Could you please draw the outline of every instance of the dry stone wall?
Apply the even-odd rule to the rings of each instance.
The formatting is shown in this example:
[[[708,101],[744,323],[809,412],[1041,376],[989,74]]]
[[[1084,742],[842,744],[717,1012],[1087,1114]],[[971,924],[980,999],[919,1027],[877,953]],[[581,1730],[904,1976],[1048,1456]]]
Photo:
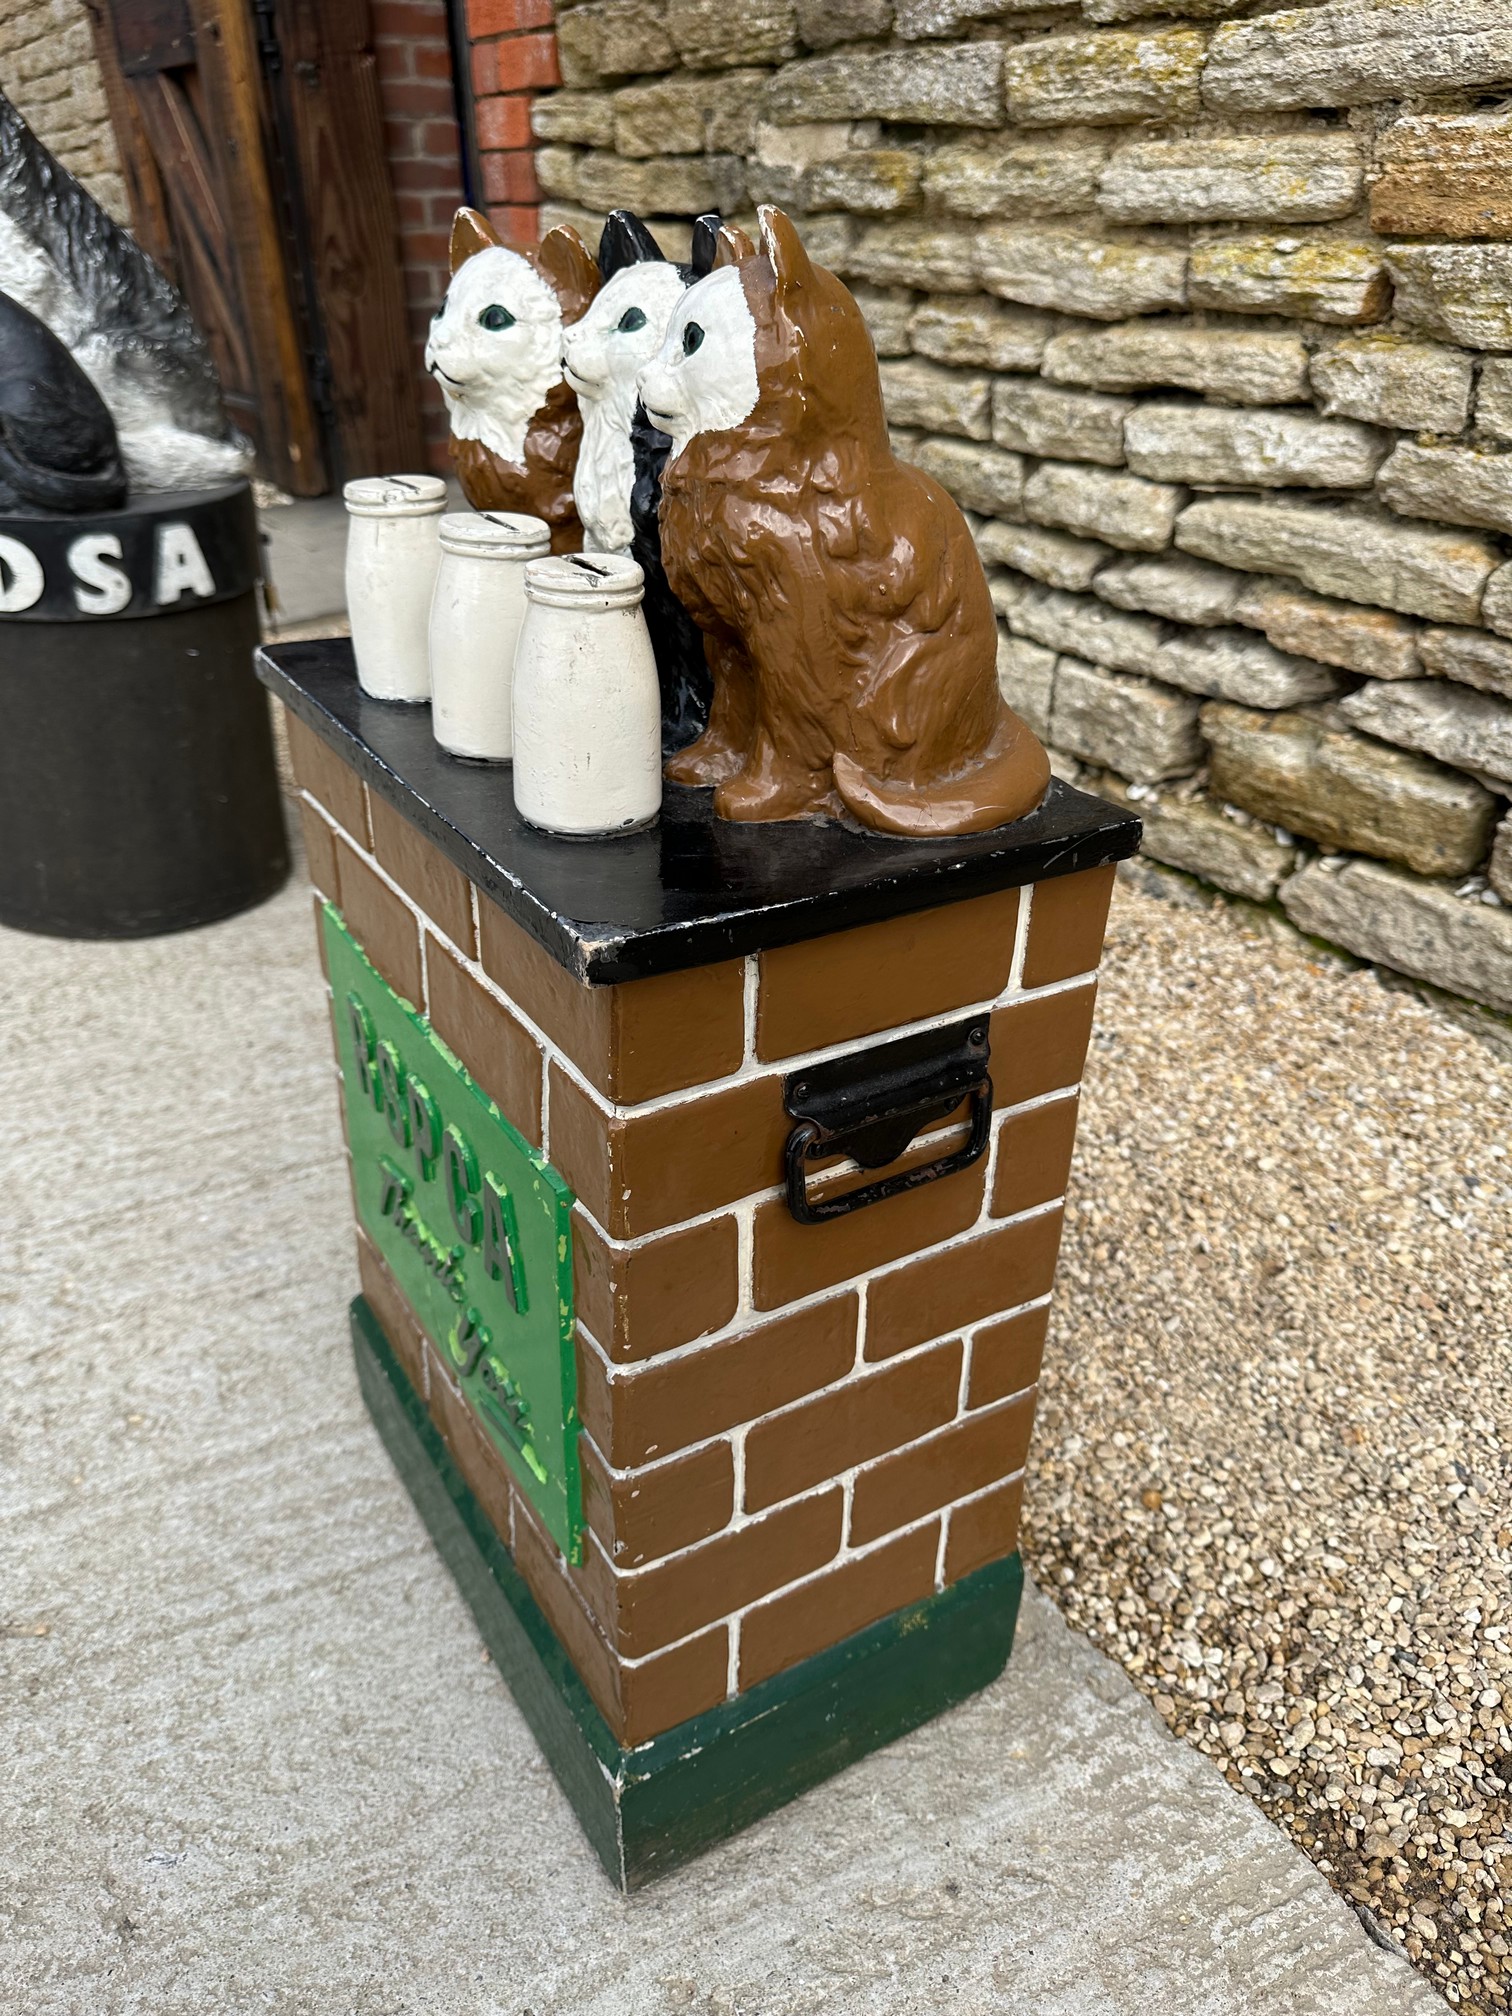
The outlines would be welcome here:
[[[0,86],[38,136],[118,222],[130,224],[130,210],[89,23],[82,0],[4,0],[0,7]]]
[[[1512,1013],[1512,10],[1506,0],[1338,0],[1273,14],[1214,0],[1091,0],[1058,9],[973,0],[592,0],[557,13],[563,89],[535,105],[544,216],[596,223],[617,202],[666,220],[669,245],[686,242],[676,220],[708,206],[739,215],[770,199],[803,218],[810,248],[851,283],[871,323],[899,443],[972,513],[1000,616],[1003,689],[1053,748],[1061,772],[1142,809],[1148,853],[1249,899],[1278,902],[1304,931]]]

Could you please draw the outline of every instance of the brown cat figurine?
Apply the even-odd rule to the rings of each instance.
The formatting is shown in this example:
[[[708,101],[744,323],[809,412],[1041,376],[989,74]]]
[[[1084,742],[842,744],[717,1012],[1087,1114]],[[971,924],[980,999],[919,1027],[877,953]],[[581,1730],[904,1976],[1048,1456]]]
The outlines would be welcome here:
[[[763,206],[760,250],[727,232],[714,271],[681,297],[660,352],[640,380],[648,415],[674,443],[663,476],[660,528],[669,583],[705,633],[714,694],[708,731],[665,766],[673,781],[716,786],[715,809],[727,819],[766,820],[845,813],[876,831],[924,837],[980,831],[1022,817],[1041,801],[1051,774],[1043,748],[1001,697],[996,678],[996,625],[985,576],[960,509],[935,480],[896,460],[889,444],[874,348],[854,299],[836,276],[812,264],[787,216]]]
[[[582,431],[577,399],[561,375],[562,328],[581,317],[600,285],[597,263],[575,230],[562,225],[549,232],[540,246],[523,253],[504,247],[487,218],[464,207],[455,214],[450,247],[451,283],[432,324],[424,358],[447,400],[452,430],[451,449],[465,496],[474,508],[532,513],[551,525],[553,552],[579,551],[583,536],[571,492]]]

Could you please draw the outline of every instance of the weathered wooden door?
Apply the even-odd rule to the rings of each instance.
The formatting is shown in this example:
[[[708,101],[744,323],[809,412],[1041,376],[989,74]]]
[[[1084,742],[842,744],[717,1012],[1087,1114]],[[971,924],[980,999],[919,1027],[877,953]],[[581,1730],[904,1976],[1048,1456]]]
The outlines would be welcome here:
[[[319,494],[347,476],[415,467],[423,449],[406,329],[393,200],[388,182],[366,0],[93,0],[91,10],[139,238],[179,284],[211,342],[232,416],[257,443],[261,473],[294,494]]]

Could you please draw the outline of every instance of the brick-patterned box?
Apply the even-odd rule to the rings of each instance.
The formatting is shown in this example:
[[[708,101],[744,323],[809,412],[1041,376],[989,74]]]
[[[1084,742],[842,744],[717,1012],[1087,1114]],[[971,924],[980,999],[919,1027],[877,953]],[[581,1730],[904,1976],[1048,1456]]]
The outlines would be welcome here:
[[[359,1371],[375,1420],[607,1868],[625,1886],[641,1882],[988,1681],[1008,1657],[1018,1599],[1017,1515],[1114,862],[1137,845],[1137,821],[1058,783],[1035,816],[1001,832],[936,843],[882,839],[837,825],[723,826],[703,794],[672,790],[657,828],[611,842],[558,842],[518,822],[506,772],[454,762],[433,745],[427,710],[388,707],[360,695],[344,641],[269,649],[260,669],[285,704],[344,1074],[362,1289],[353,1317]],[[796,1159],[789,1145],[818,1094],[833,1088],[871,1118],[932,1088],[918,1136],[861,1136],[863,1159]],[[880,1184],[891,1195],[805,1223],[851,1191]],[[943,1057],[975,1079],[935,1081]],[[490,1278],[484,1203],[496,1222]]]

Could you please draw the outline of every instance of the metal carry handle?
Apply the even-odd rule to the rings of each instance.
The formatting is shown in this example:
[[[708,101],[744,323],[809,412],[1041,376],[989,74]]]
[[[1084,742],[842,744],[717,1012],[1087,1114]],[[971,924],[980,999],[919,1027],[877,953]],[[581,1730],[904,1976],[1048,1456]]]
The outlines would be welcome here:
[[[990,1042],[987,1018],[981,1014],[952,1025],[916,1033],[810,1065],[789,1077],[784,1084],[784,1106],[796,1122],[785,1146],[786,1195],[795,1221],[811,1225],[836,1218],[971,1167],[985,1152],[990,1135],[994,1088],[989,1074]],[[808,1164],[822,1156],[845,1155],[863,1169],[878,1169],[898,1160],[920,1133],[957,1110],[964,1101],[969,1104],[969,1134],[963,1146],[929,1161],[831,1197],[816,1197],[807,1186]]]
[[[807,1163],[819,1156],[841,1151],[841,1137],[827,1134],[812,1119],[801,1122],[790,1132],[785,1151],[787,1203],[794,1219],[803,1225],[825,1222],[959,1172],[973,1165],[984,1153],[989,1141],[993,1106],[993,1088],[990,1076],[985,1076],[970,1094],[970,1132],[966,1142],[956,1151],[830,1198],[812,1196],[807,1187]]]

